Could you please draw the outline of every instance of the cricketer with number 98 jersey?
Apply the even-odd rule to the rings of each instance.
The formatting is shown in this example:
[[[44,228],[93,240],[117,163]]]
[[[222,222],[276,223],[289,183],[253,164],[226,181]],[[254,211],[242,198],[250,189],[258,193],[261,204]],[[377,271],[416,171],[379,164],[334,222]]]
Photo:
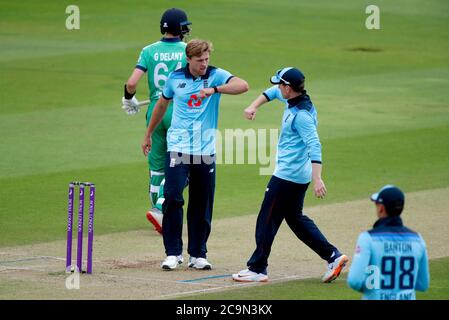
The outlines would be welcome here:
[[[360,234],[348,276],[348,284],[352,289],[363,292],[363,299],[378,300],[416,300],[415,290],[424,291],[429,287],[428,257],[425,242],[421,235],[403,226],[400,216],[393,216],[383,219],[379,219],[371,230]]]

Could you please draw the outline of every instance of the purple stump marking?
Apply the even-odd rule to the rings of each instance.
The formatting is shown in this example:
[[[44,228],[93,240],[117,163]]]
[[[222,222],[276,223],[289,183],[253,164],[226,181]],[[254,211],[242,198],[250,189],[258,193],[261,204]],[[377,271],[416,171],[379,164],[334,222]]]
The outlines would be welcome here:
[[[84,213],[84,184],[81,183],[79,187],[79,199],[78,220],[78,237],[77,258],[77,264],[78,272],[82,273],[82,255],[83,235]]]
[[[91,183],[90,188],[90,192],[89,211],[88,232],[88,243],[87,264],[87,273],[90,274],[92,273],[92,262],[93,244],[94,230],[94,226],[95,194],[95,185]]]
[[[68,210],[67,231],[67,240],[66,261],[66,272],[71,272],[72,247],[72,239],[73,219],[74,197],[74,184],[70,182],[69,186],[68,197]]]

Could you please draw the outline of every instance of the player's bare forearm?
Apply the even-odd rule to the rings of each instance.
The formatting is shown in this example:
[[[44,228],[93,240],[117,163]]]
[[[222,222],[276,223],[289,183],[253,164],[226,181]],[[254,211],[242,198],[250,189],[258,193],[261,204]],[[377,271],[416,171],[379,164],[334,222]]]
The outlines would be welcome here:
[[[267,102],[268,102],[267,98],[263,95],[261,95],[255,99],[250,105],[249,107],[256,109],[256,110],[261,106]]]
[[[321,179],[322,167],[323,166],[319,163],[313,162],[312,165],[312,173],[313,181],[320,179]]]
[[[138,83],[141,78],[144,74],[144,71],[143,71],[139,69],[135,68],[132,73],[126,84],[126,86],[128,93],[133,94],[136,92]]]
[[[210,88],[205,88],[200,91],[199,95],[201,99],[208,97],[216,93],[235,95],[243,93],[249,90],[249,86],[247,82],[245,80],[235,77],[234,77],[226,84]]]
[[[249,87],[248,83],[244,80],[237,77],[233,77],[228,83],[217,87],[218,91],[219,92],[223,94],[228,94],[235,95],[243,93],[248,91]]]
[[[152,134],[156,128],[160,123],[166,112],[169,102],[170,101],[162,97],[161,97],[156,104],[154,108],[152,113],[150,122],[146,130],[145,136],[141,146],[143,152],[146,157],[151,150],[152,144],[152,140],[151,138]]]
[[[158,125],[159,125],[163,118],[166,112],[169,102],[169,100],[168,100],[163,97],[161,97],[156,104],[153,110],[151,115],[151,119],[146,132],[145,136],[151,136],[154,131]]]
[[[244,111],[244,116],[249,120],[254,120],[256,116],[257,111],[259,107],[269,101],[267,99],[264,95],[261,95],[255,99]]]

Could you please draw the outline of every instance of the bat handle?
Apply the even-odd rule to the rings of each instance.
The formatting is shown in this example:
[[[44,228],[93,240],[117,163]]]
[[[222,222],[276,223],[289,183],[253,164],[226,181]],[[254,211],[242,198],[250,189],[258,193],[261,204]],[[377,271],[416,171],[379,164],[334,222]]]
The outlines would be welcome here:
[[[139,106],[143,106],[149,104],[150,102],[150,100],[145,100],[138,103]]]

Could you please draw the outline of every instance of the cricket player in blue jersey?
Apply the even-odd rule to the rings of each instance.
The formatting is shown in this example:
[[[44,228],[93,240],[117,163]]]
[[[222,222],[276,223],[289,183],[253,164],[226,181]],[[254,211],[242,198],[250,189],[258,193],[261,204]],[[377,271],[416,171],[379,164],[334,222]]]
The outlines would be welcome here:
[[[403,192],[395,186],[387,185],[371,196],[371,200],[375,203],[378,219],[371,230],[361,233],[358,239],[356,249],[347,279],[348,285],[353,289],[363,293],[363,299],[378,300],[416,300],[415,290],[424,291],[428,289],[430,279],[428,265],[428,259],[425,241],[421,235],[404,226],[400,216],[404,207],[405,198]]]
[[[187,210],[189,267],[197,269],[207,270],[213,268],[207,259],[207,241],[210,234],[215,186],[215,138],[218,119],[219,105],[221,94],[240,94],[248,91],[248,85],[246,81],[234,76],[226,70],[209,66],[209,58],[212,48],[212,44],[203,40],[194,39],[188,42],[186,48],[187,66],[170,73],[161,96],[154,109],[142,145],[142,149],[145,155],[151,150],[152,142],[152,135],[155,129],[162,119],[171,100],[173,100],[173,112],[171,125],[167,133],[167,153],[165,169],[165,176],[163,212],[163,239],[167,257],[162,263],[161,267],[166,270],[173,270],[179,264],[183,262],[182,254],[183,248],[182,235],[184,198],[182,192],[189,178],[189,202]]]
[[[330,244],[312,220],[303,214],[303,203],[306,192],[311,181],[313,181],[313,189],[316,196],[320,198],[324,197],[326,193],[326,188],[321,176],[322,167],[321,146],[317,130],[317,112],[309,96],[304,88],[305,78],[302,72],[295,68],[290,67],[279,70],[271,79],[271,83],[277,85],[268,89],[245,109],[245,117],[250,120],[254,120],[258,109],[264,103],[278,99],[285,103],[282,125],[278,146],[275,172],[271,178],[266,189],[265,196],[257,219],[256,230],[256,249],[247,263],[248,268],[232,275],[234,281],[247,282],[268,282],[267,266],[272,244],[279,228],[284,218],[296,236],[328,263],[328,268],[322,279],[323,282],[330,282],[337,278],[348,261],[348,257],[340,252],[337,248]]]

